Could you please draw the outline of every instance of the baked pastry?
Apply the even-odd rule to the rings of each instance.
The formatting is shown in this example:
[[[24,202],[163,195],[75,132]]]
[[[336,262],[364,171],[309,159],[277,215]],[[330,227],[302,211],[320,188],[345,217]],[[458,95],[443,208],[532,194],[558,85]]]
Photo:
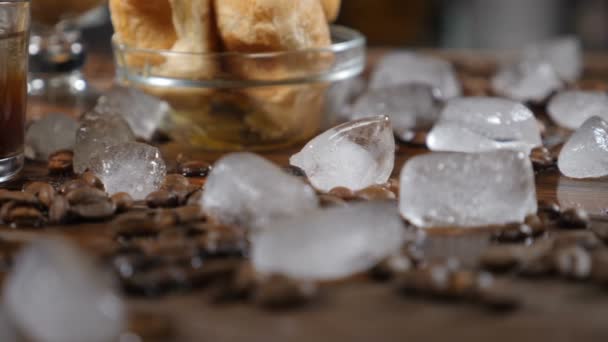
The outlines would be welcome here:
[[[173,24],[169,0],[110,0],[109,4],[112,15],[112,20],[117,39],[122,43],[126,44],[133,47],[147,49],[169,49],[175,44],[177,37]],[[149,55],[145,56],[129,55],[127,62],[131,67],[142,66],[146,62],[155,64],[159,64],[163,63],[164,59],[158,58],[151,60]]]
[[[339,14],[341,4],[341,0],[321,0],[327,20],[330,22],[334,22],[337,18]]]

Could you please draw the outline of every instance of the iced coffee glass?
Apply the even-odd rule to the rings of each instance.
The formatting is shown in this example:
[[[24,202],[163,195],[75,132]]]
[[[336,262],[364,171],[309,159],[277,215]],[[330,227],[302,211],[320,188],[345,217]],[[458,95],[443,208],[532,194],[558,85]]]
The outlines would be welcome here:
[[[0,182],[3,182],[15,176],[21,169],[23,165],[23,153],[27,95],[27,72],[28,61],[27,52],[30,17],[29,0],[0,0]]]

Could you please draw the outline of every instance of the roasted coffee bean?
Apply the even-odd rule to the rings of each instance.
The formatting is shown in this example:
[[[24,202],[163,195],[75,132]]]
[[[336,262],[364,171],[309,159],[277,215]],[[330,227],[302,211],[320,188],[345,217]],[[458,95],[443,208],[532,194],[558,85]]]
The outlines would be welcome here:
[[[161,187],[162,190],[171,191],[187,189],[190,185],[189,179],[179,174],[168,174],[165,178],[163,183]]]
[[[379,281],[385,281],[394,278],[397,274],[401,273],[406,272],[412,269],[413,265],[412,261],[409,258],[402,254],[398,254],[389,257],[385,259],[373,268],[371,269],[370,274],[371,277]]]
[[[68,150],[64,150],[62,151],[58,151],[50,155],[48,161],[48,165],[49,173],[53,175],[67,175],[73,173],[73,152]]]
[[[304,170],[296,166],[290,165],[284,168],[284,171],[293,176],[298,177],[306,178],[307,176]]]
[[[608,249],[600,249],[602,250],[597,250],[592,253],[592,264],[591,277],[593,281],[602,285],[608,285]]]
[[[60,224],[64,223],[67,219],[70,207],[68,200],[64,196],[58,195],[54,197],[54,198],[49,208],[49,213],[48,211],[49,219],[50,224]]]
[[[82,203],[71,205],[70,212],[83,219],[90,220],[103,220],[108,219],[112,217],[116,211],[116,207],[114,203],[109,199],[105,199],[92,202]]]
[[[129,334],[136,336],[132,340],[139,341],[166,341],[174,339],[175,331],[174,325],[170,317],[162,314],[149,312],[131,312],[128,319],[128,328]],[[129,341],[132,339],[124,339]]]
[[[199,205],[191,205],[177,208],[173,210],[173,212],[177,219],[178,223],[183,224],[200,221],[204,220],[205,217]]]
[[[353,191],[345,187],[335,187],[328,192],[329,195],[332,195],[340,198],[347,201],[353,200],[357,198]]]
[[[0,203],[13,202],[23,205],[30,205],[34,206],[40,203],[37,197],[33,194],[28,192],[16,191],[12,191],[0,189]]]
[[[203,195],[203,192],[200,188],[189,195],[187,199],[185,204],[188,205],[201,205],[199,204],[201,200]]]
[[[117,212],[125,212],[129,210],[133,207],[134,203],[134,201],[130,194],[124,192],[120,192],[115,194],[111,196],[111,200],[112,200],[116,207]]]
[[[548,149],[544,147],[539,147],[532,150],[530,157],[535,171],[542,171],[556,166],[556,159]]]
[[[44,216],[39,210],[33,207],[27,206],[18,206],[11,209],[7,214],[6,221],[21,227],[41,227],[46,222],[46,218]]]
[[[55,189],[49,183],[41,182],[35,182],[27,184],[24,188],[24,192],[33,194],[38,198],[39,202],[47,208],[51,205],[55,195]]]
[[[222,302],[247,299],[253,294],[255,290],[260,277],[258,275],[251,263],[247,262],[242,262],[235,270],[231,278],[224,283],[220,283],[218,287],[215,290],[212,296],[214,302]]]
[[[62,194],[66,195],[75,190],[88,187],[88,185],[84,180],[80,179],[76,179],[74,180],[68,181],[61,185],[58,192]]]
[[[10,223],[9,218],[9,214],[14,208],[18,206],[18,203],[13,201],[3,203],[0,207],[0,222],[5,223]]]
[[[523,242],[532,237],[533,237],[533,231],[531,227],[526,224],[516,224],[507,225],[494,235],[493,239],[501,243],[514,243]]]
[[[339,197],[332,195],[324,194],[322,194],[318,196],[320,204],[323,207],[344,206],[348,203]]]
[[[554,222],[560,218],[562,209],[560,207],[557,203],[542,200],[538,202],[538,214],[540,218],[545,224],[549,224]]]
[[[369,201],[384,200],[392,200],[396,199],[395,194],[387,188],[379,185],[375,185],[356,192],[355,196],[360,199]]]
[[[608,219],[602,218],[595,218],[591,223],[590,229],[597,237],[605,243],[608,243]]]
[[[211,170],[211,166],[209,163],[202,161],[186,161],[188,162],[183,162],[179,164],[178,169],[178,173],[186,177],[207,177],[207,176]]]
[[[590,276],[592,267],[592,259],[588,252],[578,246],[574,246],[572,247],[564,248],[557,250],[554,254],[554,258],[555,266],[560,275],[570,279],[581,280],[588,278]]]
[[[150,193],[146,198],[146,204],[151,208],[173,208],[179,206],[179,200],[177,196],[174,192],[164,190],[160,190],[155,192]]]
[[[558,232],[552,236],[554,243],[554,249],[558,249],[562,248],[579,246],[586,250],[592,250],[597,248],[601,246],[601,242],[593,232],[586,230],[579,230],[575,231],[564,231]]]
[[[86,171],[81,175],[81,179],[90,187],[105,191],[105,187],[101,180],[92,172],[90,171]]]
[[[543,222],[538,215],[528,215],[525,220],[525,224],[529,226],[531,228],[533,237],[539,237],[546,233],[547,231],[547,227]]]
[[[477,275],[475,272],[463,270],[464,271],[458,271],[451,274],[448,287],[445,291],[445,295],[452,298],[457,299],[463,299],[467,298],[472,297],[476,289],[477,281]]]
[[[87,187],[81,187],[69,192],[66,197],[71,205],[76,205],[81,204],[92,203],[97,202],[103,200],[107,200],[108,198],[107,194],[103,191],[98,189],[86,186]]]
[[[311,301],[317,296],[318,291],[317,284],[310,282],[302,282],[294,280],[282,275],[271,275],[259,283],[255,291],[254,300],[256,304],[264,308],[273,309],[283,309],[297,307],[305,304]]]
[[[589,216],[586,211],[580,208],[571,208],[564,211],[563,212],[558,221],[559,227],[569,229],[587,229],[590,225],[590,220]]]

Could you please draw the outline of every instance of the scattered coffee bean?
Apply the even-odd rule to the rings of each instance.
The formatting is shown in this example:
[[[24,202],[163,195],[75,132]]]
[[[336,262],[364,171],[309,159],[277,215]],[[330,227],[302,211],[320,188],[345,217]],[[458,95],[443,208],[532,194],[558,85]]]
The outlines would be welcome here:
[[[556,251],[554,255],[555,266],[560,275],[570,279],[581,280],[588,278],[590,276],[592,267],[592,259],[588,252],[578,246],[572,246],[574,247],[563,248]]]
[[[173,208],[179,206],[179,200],[177,196],[174,192],[164,190],[160,190],[155,192],[150,193],[146,198],[146,204],[151,208]]]
[[[48,165],[49,173],[53,175],[68,175],[73,173],[73,151],[64,150],[62,151],[58,151],[50,155],[48,161]]]
[[[83,219],[90,220],[104,220],[112,217],[116,211],[116,207],[113,201],[109,199],[106,193],[98,189],[89,187],[84,187],[72,191],[66,196],[70,206],[70,212]]]
[[[202,161],[186,161],[188,162],[183,162],[179,164],[178,169],[178,173],[186,177],[207,177],[207,176],[211,170],[211,166],[209,163]]]
[[[107,195],[104,191],[97,189],[93,188],[86,186],[88,187],[81,187],[69,192],[66,197],[71,205],[75,205],[79,204],[86,203],[96,202],[101,200],[108,199]]]
[[[105,187],[103,183],[101,181],[93,172],[89,171],[85,171],[81,176],[81,179],[90,187],[105,191]]]
[[[559,227],[569,229],[587,229],[590,225],[590,220],[589,216],[586,211],[580,208],[571,208],[564,211],[558,221]]]
[[[293,176],[298,177],[306,178],[307,176],[304,170],[296,166],[290,165],[284,168],[284,171]]]
[[[448,287],[446,291],[446,295],[454,299],[464,299],[469,298],[473,296],[476,289],[477,281],[477,276],[475,272],[463,270],[464,271],[458,271],[451,274]]]
[[[543,222],[538,215],[528,215],[525,220],[525,224],[529,226],[531,228],[532,232],[532,236],[536,238],[541,236],[547,232],[547,227]]]
[[[317,297],[318,289],[315,283],[309,282],[302,282],[291,279],[282,275],[272,275],[261,281],[257,287],[254,296],[254,300],[259,306],[270,309],[283,309],[297,307],[305,304]]]
[[[27,184],[24,188],[24,192],[32,194],[38,198],[39,202],[47,208],[49,208],[55,196],[55,189],[49,183],[41,182],[35,182]]]
[[[116,207],[117,212],[125,212],[129,210],[133,207],[134,203],[134,201],[130,194],[124,192],[120,192],[115,194],[111,196],[111,200],[112,200]]]
[[[28,192],[16,191],[12,191],[0,189],[0,203],[13,202],[24,205],[30,205],[34,206],[40,203],[37,197],[33,194]]]
[[[402,254],[398,254],[389,257],[382,261],[380,263],[370,270],[370,276],[374,279],[381,281],[385,281],[389,280],[393,278],[398,274],[411,270],[413,266],[412,262],[409,258]]]
[[[61,185],[58,192],[62,194],[66,195],[75,190],[88,187],[88,185],[84,180],[80,179],[74,179],[76,180],[71,180]]]
[[[52,224],[60,224],[64,223],[67,219],[70,208],[68,200],[63,196],[59,195],[54,197],[53,201],[50,206],[48,214],[49,216],[49,222]]]
[[[369,201],[384,200],[392,200],[396,199],[395,194],[387,188],[383,186],[378,185],[374,185],[362,190],[355,192],[355,196],[360,199]]]
[[[340,198],[346,201],[348,201],[353,200],[357,198],[353,191],[345,187],[338,187],[331,189],[327,194],[332,195]]]
[[[37,209],[33,207],[25,206],[18,206],[11,209],[8,213],[5,221],[16,225],[20,227],[39,227],[43,226],[46,221],[46,219],[42,213]]]
[[[4,203],[0,206],[0,222],[5,223],[10,223],[9,218],[9,214],[14,208],[18,206],[18,203],[13,201],[9,201]]]
[[[516,224],[507,225],[494,235],[493,239],[500,243],[516,243],[523,242],[532,237],[533,237],[533,231],[531,227],[526,224]]]
[[[347,205],[347,202],[339,197],[332,195],[324,194],[322,194],[318,196],[319,200],[321,206],[327,208],[327,207],[338,206],[343,206]]]
[[[538,214],[540,218],[546,225],[551,224],[558,220],[560,217],[562,212],[561,208],[557,203],[542,200],[538,202]]]
[[[535,171],[541,171],[546,170],[552,168],[556,166],[556,159],[548,149],[544,147],[539,147],[532,150],[530,157]]]
[[[205,217],[199,205],[191,205],[177,208],[172,211],[176,217],[179,224],[185,224],[199,221],[204,220]]]

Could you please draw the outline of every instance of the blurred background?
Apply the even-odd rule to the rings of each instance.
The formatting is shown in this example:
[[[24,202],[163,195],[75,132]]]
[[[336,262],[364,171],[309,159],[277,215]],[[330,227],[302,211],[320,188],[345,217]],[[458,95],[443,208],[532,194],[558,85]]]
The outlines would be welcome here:
[[[494,48],[505,49],[514,48],[558,35],[575,34],[581,37],[587,49],[608,49],[608,0],[355,0],[343,0],[343,7],[338,23],[356,28],[367,34],[370,46],[420,46],[450,48]],[[105,39],[96,39],[112,35],[106,8],[97,10],[80,21],[87,28],[85,32],[93,42],[91,49],[108,49],[109,42]]]

